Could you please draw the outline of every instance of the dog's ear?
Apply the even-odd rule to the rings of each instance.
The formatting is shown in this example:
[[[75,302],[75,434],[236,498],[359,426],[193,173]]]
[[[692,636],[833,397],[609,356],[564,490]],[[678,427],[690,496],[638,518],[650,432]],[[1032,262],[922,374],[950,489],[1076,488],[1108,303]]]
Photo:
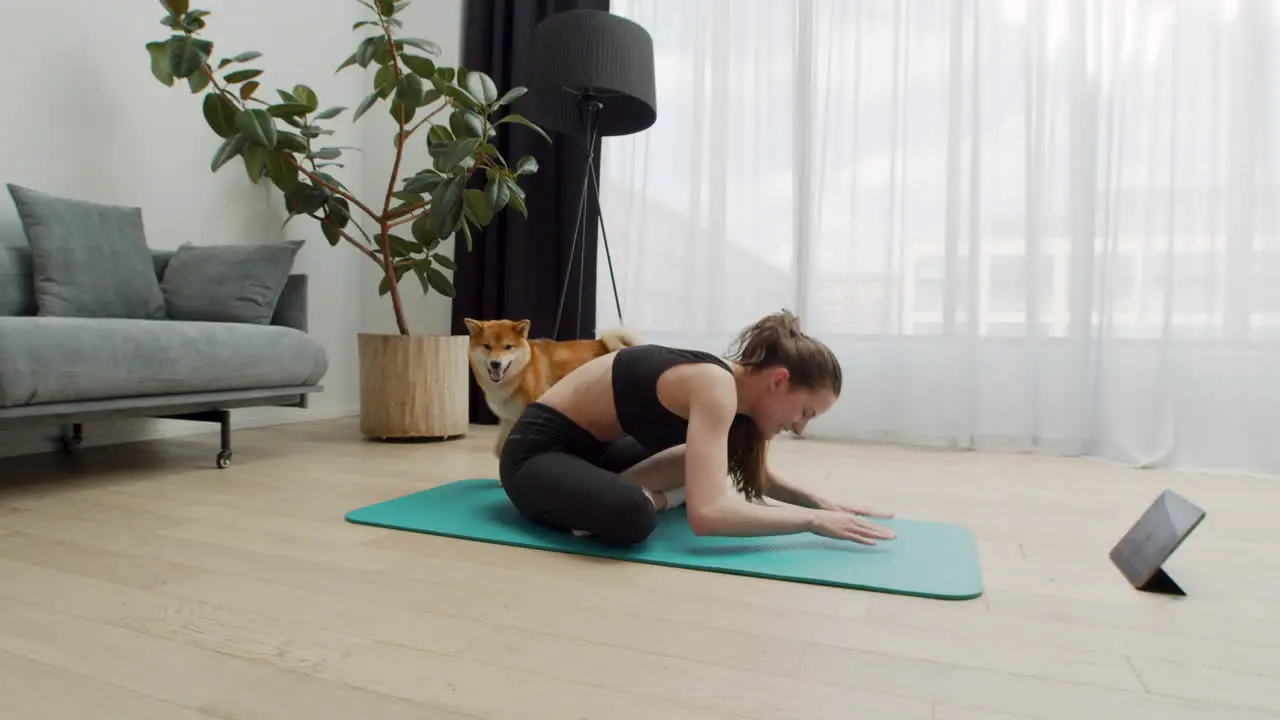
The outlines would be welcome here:
[[[471,336],[474,336],[482,332],[484,326],[480,322],[471,318],[464,318],[464,322]]]
[[[516,322],[513,327],[518,334],[523,338],[527,339],[531,324],[529,319],[525,319]]]

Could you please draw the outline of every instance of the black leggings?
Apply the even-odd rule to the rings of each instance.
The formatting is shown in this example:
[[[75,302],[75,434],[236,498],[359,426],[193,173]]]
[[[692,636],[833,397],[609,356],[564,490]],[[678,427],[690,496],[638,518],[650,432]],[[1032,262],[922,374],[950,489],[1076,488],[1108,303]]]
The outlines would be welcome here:
[[[650,453],[629,437],[612,443],[603,443],[560,412],[546,405],[534,403],[527,408],[508,434],[500,456],[499,471],[504,490],[517,510],[534,522],[561,529],[583,531],[609,544],[630,545],[642,542],[656,527],[656,510],[640,485],[619,475],[623,471],[649,457]]]

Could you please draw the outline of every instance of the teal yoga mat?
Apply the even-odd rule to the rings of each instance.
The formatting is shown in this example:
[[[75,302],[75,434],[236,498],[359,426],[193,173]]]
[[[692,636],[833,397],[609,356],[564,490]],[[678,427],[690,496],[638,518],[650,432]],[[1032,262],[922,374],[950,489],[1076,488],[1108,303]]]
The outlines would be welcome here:
[[[550,551],[699,570],[955,601],[980,597],[983,587],[976,544],[972,532],[959,525],[898,518],[878,521],[894,530],[899,537],[872,547],[806,533],[766,537],[698,537],[690,530],[683,507],[661,512],[658,528],[643,544],[620,549],[528,521],[516,511],[495,479],[466,479],[354,510],[345,516],[352,523]]]

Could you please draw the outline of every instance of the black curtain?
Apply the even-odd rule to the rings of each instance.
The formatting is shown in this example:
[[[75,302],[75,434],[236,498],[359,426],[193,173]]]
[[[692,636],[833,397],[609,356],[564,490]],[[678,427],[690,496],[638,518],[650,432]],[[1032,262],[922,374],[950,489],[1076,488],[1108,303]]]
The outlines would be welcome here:
[[[551,144],[527,127],[505,123],[495,145],[512,166],[524,155],[532,155],[540,166],[536,174],[521,176],[521,187],[525,189],[528,218],[509,208],[498,214],[484,233],[477,233],[470,253],[460,235],[456,241],[452,333],[467,334],[463,319],[530,319],[530,336],[572,339],[594,336],[597,241],[598,230],[593,222],[579,235],[578,257],[570,268],[570,254],[587,160],[584,138],[550,133]],[[490,74],[501,93],[515,86],[529,87],[528,62],[533,29],[547,15],[573,9],[609,10],[609,0],[467,0],[464,10],[463,67]],[[482,392],[471,377],[470,418],[475,423],[492,424],[498,421],[484,403]],[[558,303],[567,278],[568,288],[557,333],[555,329]],[[515,102],[509,111],[523,113],[528,95]],[[589,218],[595,215],[594,195],[588,195]],[[599,147],[593,161],[599,174]]]

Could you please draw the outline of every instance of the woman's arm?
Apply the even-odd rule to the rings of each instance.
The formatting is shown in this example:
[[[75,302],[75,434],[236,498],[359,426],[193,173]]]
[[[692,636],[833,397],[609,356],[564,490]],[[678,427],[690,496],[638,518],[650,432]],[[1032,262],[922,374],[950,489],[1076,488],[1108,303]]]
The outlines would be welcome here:
[[[767,472],[767,483],[765,495],[774,500],[796,506],[814,509],[830,509],[829,503],[819,495],[801,487],[789,479],[780,475],[770,468]]]
[[[870,544],[895,536],[890,531],[869,525],[846,513],[794,506],[768,506],[749,502],[735,491],[728,478],[728,433],[736,411],[736,390],[732,377],[718,372],[703,382],[690,383],[689,420],[685,452],[685,483],[687,515],[692,531],[698,535],[737,536],[760,536],[813,532],[825,536]]]
[[[816,515],[811,509],[770,507],[747,502],[737,494],[728,478],[728,433],[736,412],[736,390],[732,377],[718,371],[715,378],[708,377],[709,382],[690,382],[689,419],[685,452],[685,484],[687,516],[694,533],[700,535],[731,535],[752,536],[796,533],[813,530]]]

